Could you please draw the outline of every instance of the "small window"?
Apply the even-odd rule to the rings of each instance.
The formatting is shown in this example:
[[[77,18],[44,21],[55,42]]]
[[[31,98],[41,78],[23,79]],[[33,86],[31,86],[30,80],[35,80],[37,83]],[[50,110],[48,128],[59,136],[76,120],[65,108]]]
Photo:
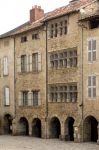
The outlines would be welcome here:
[[[21,72],[26,72],[26,68],[27,64],[26,59],[26,55],[21,55]]]
[[[22,38],[21,36],[21,43],[27,42],[27,36],[23,36]]]
[[[33,91],[33,106],[38,106],[39,97],[37,96],[39,96],[39,92],[37,91]]]
[[[38,71],[38,53],[33,53],[32,56],[32,70],[34,71]]]
[[[23,94],[22,96],[23,100],[22,98],[23,104],[23,106],[27,106],[28,104],[28,91],[23,91],[22,94]]]
[[[54,36],[54,25],[52,24],[51,26],[50,37],[53,38]]]
[[[32,39],[34,40],[39,39],[39,34],[37,33],[33,34],[32,35]]]

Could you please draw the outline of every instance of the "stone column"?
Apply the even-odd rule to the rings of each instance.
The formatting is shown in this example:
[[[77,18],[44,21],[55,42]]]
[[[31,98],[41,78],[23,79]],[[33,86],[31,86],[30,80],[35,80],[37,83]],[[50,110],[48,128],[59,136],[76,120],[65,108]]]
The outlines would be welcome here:
[[[64,125],[64,121],[62,121],[61,124],[61,130],[60,137],[59,135],[60,140],[65,140],[65,136]]]
[[[32,136],[32,123],[29,122],[29,136]]]
[[[98,136],[97,143],[99,146],[99,121],[98,124],[97,128],[98,132]]]

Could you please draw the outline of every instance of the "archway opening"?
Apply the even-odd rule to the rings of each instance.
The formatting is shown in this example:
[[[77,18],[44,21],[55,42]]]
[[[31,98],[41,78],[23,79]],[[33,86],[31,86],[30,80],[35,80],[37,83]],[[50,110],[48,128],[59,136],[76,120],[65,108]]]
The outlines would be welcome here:
[[[74,126],[73,128],[74,122],[75,121],[72,117],[68,117],[68,118],[65,123],[65,139],[69,141],[74,141]]]
[[[59,138],[59,137],[61,133],[61,127],[59,119],[56,117],[55,117],[51,119],[50,126],[50,132],[51,138]]]
[[[4,117],[4,134],[12,134],[12,120],[13,120],[11,115],[10,114],[6,114]]]
[[[41,138],[41,120],[37,118],[35,118],[32,123],[32,136],[35,137]]]
[[[23,118],[20,118],[19,123],[19,128],[18,126],[19,134],[22,135],[29,135],[29,127],[27,119],[25,117],[21,117]]]
[[[86,142],[90,141],[95,142],[97,142],[98,136],[98,129],[97,131],[98,122],[95,117],[91,116],[88,116],[84,121],[84,141]]]

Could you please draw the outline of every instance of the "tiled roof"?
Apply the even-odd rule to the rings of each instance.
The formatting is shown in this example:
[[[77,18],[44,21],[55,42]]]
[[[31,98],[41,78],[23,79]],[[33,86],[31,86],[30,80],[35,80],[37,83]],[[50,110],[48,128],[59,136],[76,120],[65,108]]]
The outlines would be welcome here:
[[[86,5],[90,3],[91,2],[93,1],[91,0],[77,0],[79,1],[71,2],[71,3],[67,5],[54,10],[55,11],[50,12],[45,16],[44,20],[49,20],[57,17],[62,15],[72,13],[78,11],[81,7]]]
[[[17,34],[33,29],[39,27],[43,24],[44,21],[47,21],[54,18],[67,14],[72,13],[78,11],[79,11],[79,9],[83,6],[85,6],[95,0],[77,0],[74,2],[72,2],[67,5],[56,9],[50,12],[45,14],[44,17],[39,20],[36,21],[31,24],[29,21],[22,25],[6,33],[1,35],[0,38],[2,38]]]

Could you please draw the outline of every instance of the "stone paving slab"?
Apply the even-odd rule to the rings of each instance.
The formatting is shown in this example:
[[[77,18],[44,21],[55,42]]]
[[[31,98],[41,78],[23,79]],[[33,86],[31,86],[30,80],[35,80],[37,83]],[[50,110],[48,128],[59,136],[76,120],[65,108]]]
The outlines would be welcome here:
[[[98,145],[95,143],[77,143],[62,141],[55,139],[42,139],[30,137],[14,136],[6,136],[2,135],[4,136],[0,136],[0,150],[99,150],[99,145]]]

